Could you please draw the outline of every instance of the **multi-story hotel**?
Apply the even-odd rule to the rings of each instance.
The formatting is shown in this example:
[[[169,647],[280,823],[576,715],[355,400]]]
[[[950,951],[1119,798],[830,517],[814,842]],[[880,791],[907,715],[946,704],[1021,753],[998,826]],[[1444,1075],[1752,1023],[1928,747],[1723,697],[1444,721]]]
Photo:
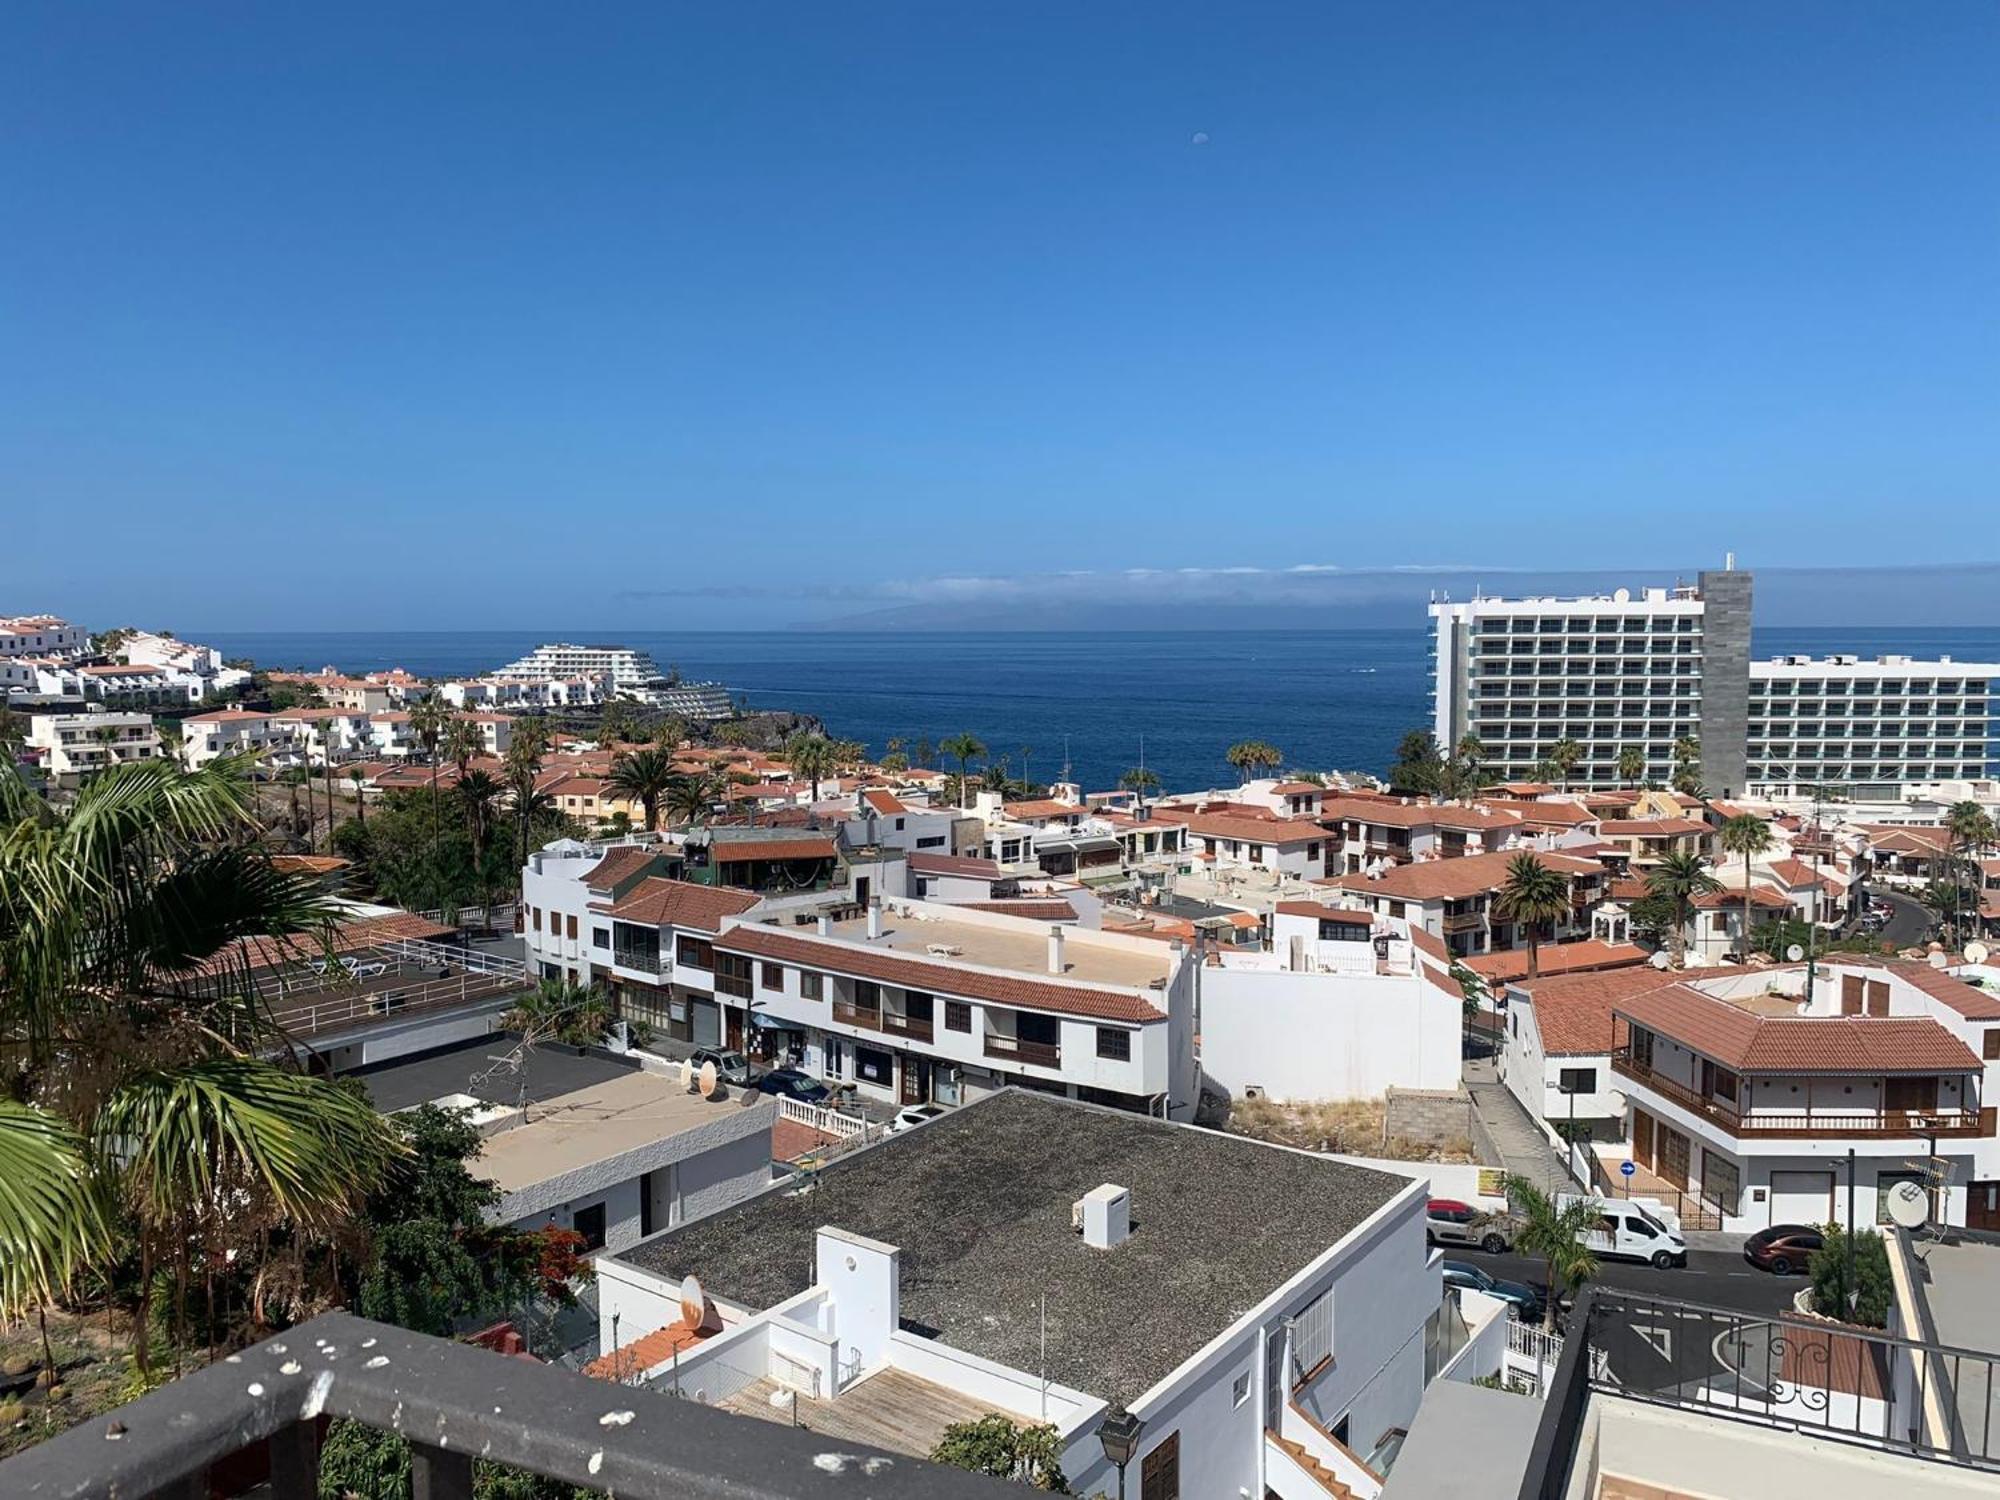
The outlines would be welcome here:
[[[544,645],[492,674],[495,678],[543,681],[609,677],[613,696],[643,701],[689,718],[716,719],[728,717],[734,708],[727,689],[716,683],[690,683],[662,674],[650,654],[622,646],[555,643]]]
[[[1493,769],[1503,776],[1530,776],[1560,739],[1575,740],[1584,751],[1570,778],[1576,785],[1620,785],[1619,756],[1631,747],[1645,758],[1641,779],[1666,783],[1676,770],[1675,746],[1685,739],[1697,743],[1703,785],[1712,796],[1840,783],[1858,796],[1912,782],[1986,776],[1994,766],[1998,664],[1845,656],[1750,659],[1751,574],[1732,568],[1701,572],[1696,583],[1567,599],[1553,597],[1433,602],[1434,733],[1443,748],[1476,734]]]

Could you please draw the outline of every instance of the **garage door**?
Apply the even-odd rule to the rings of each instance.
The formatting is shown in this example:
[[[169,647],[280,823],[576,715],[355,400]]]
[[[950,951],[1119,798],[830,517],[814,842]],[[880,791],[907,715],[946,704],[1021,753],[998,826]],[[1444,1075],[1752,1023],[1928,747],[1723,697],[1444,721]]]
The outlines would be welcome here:
[[[1828,1171],[1775,1171],[1771,1178],[1770,1223],[1783,1223],[1817,1225],[1833,1220],[1834,1173]]]
[[[699,1047],[715,1048],[721,1046],[721,1016],[719,1008],[713,1000],[697,1000],[692,1001],[692,1034],[694,1044]]]

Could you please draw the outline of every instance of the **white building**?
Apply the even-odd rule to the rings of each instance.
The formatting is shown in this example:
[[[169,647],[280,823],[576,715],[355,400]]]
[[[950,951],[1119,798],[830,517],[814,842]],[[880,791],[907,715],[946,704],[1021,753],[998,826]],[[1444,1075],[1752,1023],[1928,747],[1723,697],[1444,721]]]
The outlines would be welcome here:
[[[555,643],[543,645],[519,660],[497,669],[491,677],[536,681],[608,678],[614,696],[642,701],[689,718],[710,719],[727,718],[734,709],[727,690],[716,683],[688,683],[663,675],[650,654],[622,646]]]
[[[193,696],[199,701],[252,678],[251,672],[226,666],[219,650],[169,636],[146,632],[134,632],[126,637],[113,654],[119,662],[135,666],[152,666],[181,678],[194,678],[201,684],[201,692]]]
[[[86,654],[89,644],[89,632],[53,615],[0,616],[0,658],[17,657],[71,657]]]
[[[150,713],[97,711],[74,714],[39,714],[31,717],[25,743],[29,749],[38,753],[44,768],[51,776],[74,778],[115,765],[157,758],[161,755],[161,743]]]
[[[1382,1480],[1366,1458],[1413,1418],[1432,1370],[1443,1297],[1437,1258],[1425,1248],[1423,1183],[1283,1148],[1010,1090],[829,1163],[807,1195],[784,1187],[599,1262],[601,1375],[778,1421],[794,1420],[896,1452],[926,1453],[948,1425],[997,1411],[1024,1425],[1053,1425],[1073,1492],[1101,1496],[1121,1487],[1098,1432],[1114,1406],[1138,1419],[1123,1486],[1131,1497],[1274,1495],[1286,1500],[1379,1496]],[[692,1320],[682,1312],[685,1277],[696,1277],[704,1301]]]
[[[1892,794],[1900,787],[1950,779],[1973,779],[1991,775],[1996,714],[2000,714],[2000,664],[1914,659],[1898,654],[1867,659],[1845,655],[1820,658],[1784,656],[1750,662],[1748,787],[1787,796],[1807,787],[1837,783],[1858,797]]]

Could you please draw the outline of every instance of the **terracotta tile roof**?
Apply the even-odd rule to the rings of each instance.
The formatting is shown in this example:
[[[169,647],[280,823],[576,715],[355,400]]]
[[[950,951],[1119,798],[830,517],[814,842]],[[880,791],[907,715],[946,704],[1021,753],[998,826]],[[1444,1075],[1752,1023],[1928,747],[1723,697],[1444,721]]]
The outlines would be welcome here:
[[[1475,830],[1484,830],[1514,827],[1520,825],[1521,817],[1511,812],[1499,812],[1468,806],[1455,806],[1421,803],[1386,803],[1342,797],[1330,803],[1323,803],[1320,818],[1325,821],[1347,820],[1401,828],[1440,827]]]
[[[768,840],[735,840],[717,841],[713,847],[713,857],[719,863],[740,863],[761,860],[794,860],[834,858],[837,852],[834,840],[826,835]]]
[[[1744,900],[1744,893],[1740,885],[1694,896],[1691,906],[1701,910],[1715,910],[1740,909]],[[1751,905],[1773,910],[1789,908],[1792,904],[1786,896],[1765,886],[1753,884],[1750,893]]]
[[[587,889],[602,891],[608,891],[651,866],[660,854],[657,849],[635,845],[624,845],[612,848],[580,878]]]
[[[1598,815],[1579,803],[1558,801],[1515,801],[1492,799],[1485,804],[1497,811],[1513,815],[1525,823],[1570,828],[1598,821]]]
[[[1854,963],[1864,967],[1881,969],[1900,978],[1967,1019],[1985,1021],[2000,1021],[2000,998],[1944,971],[1932,968],[1929,964],[1859,958],[1843,954],[1835,961],[1842,964]]]
[[[953,903],[955,909],[987,911],[1018,916],[1038,921],[1071,922],[1078,920],[1078,914],[1073,906],[1065,899],[1049,897],[1025,897],[1021,898],[973,902]]]
[[[1463,899],[1500,889],[1506,880],[1508,864],[1521,852],[1504,850],[1453,858],[1398,864],[1373,879],[1363,874],[1343,875],[1321,883],[1366,895],[1421,901]],[[1542,864],[1560,873],[1575,876],[1600,875],[1603,868],[1594,860],[1545,851],[1534,854]]]
[[[1948,831],[1941,828],[1892,828],[1877,830],[1865,830],[1871,852],[1928,856],[1949,853],[1951,841]]]
[[[924,991],[1055,1013],[1133,1022],[1165,1021],[1165,1012],[1137,994],[1033,978],[1008,976],[910,956],[888,950],[819,941],[780,932],[764,926],[743,924],[729,929],[715,942],[717,950],[752,955]]]
[[[1606,837],[1671,837],[1706,834],[1711,831],[1710,826],[1702,820],[1683,818],[1654,818],[1650,819],[1606,819],[1601,823],[1600,832]]]
[[[1977,1055],[1939,1023],[1927,1018],[1833,1016],[1779,1018],[1760,1016],[1681,984],[1616,1001],[1613,1014],[1663,1035],[1740,1072],[1874,1074],[1977,1072],[1984,1067]]]
[[[1315,783],[1304,781],[1286,781],[1274,784],[1270,790],[1272,794],[1286,796],[1299,796],[1323,794],[1326,789]]]
[[[1419,971],[1424,980],[1434,988],[1454,997],[1462,1003],[1465,998],[1465,992],[1462,986],[1450,977],[1446,972],[1429,965],[1418,965]]]
[[[1823,874],[1804,862],[1796,859],[1784,859],[1771,862],[1769,869],[1773,876],[1789,887],[1806,887],[1823,883]]]
[[[1535,798],[1553,793],[1556,789],[1555,784],[1535,782],[1505,782],[1498,785],[1495,789],[1522,798]]]
[[[714,1335],[689,1324],[684,1318],[645,1335],[587,1363],[582,1371],[587,1377],[623,1383],[671,1360],[677,1350],[683,1350]]]
[[[862,792],[860,796],[875,813],[886,815],[902,814],[908,810],[906,805],[889,790],[878,788],[871,788]]]
[[[340,856],[304,854],[273,854],[270,861],[273,868],[283,873],[326,874],[347,868],[351,861]]]
[[[1276,903],[1276,914],[1357,925],[1365,929],[1371,928],[1375,918],[1373,912],[1363,909],[1335,907],[1316,902],[1293,900]]]
[[[457,928],[445,926],[412,913],[399,912],[388,915],[364,918],[335,925],[326,944],[314,933],[256,937],[238,940],[199,965],[194,972],[206,975],[237,973],[244,964],[256,969],[274,968],[319,957],[329,945],[335,954],[346,954],[398,940],[438,941],[457,938]]]
[[[919,851],[910,853],[907,862],[910,873],[930,875],[954,875],[972,878],[997,879],[1001,876],[1000,866],[995,862],[981,858]]]
[[[1329,832],[1312,819],[1284,820],[1248,812],[1190,812],[1175,815],[1191,833],[1203,837],[1232,839],[1280,846],[1326,840]]]
[[[1565,943],[1543,943],[1538,950],[1537,961],[1542,976],[1638,966],[1646,964],[1651,955],[1644,949],[1630,943],[1616,944],[1591,939]],[[1524,949],[1488,953],[1459,960],[1468,968],[1492,982],[1501,983],[1524,979],[1528,972],[1528,952]]]
[[[1409,929],[1409,938],[1417,951],[1438,962],[1448,964],[1453,961],[1448,948],[1444,941],[1418,926],[1412,925]]]
[[[1024,820],[1028,819],[1079,816],[1087,812],[1087,808],[1053,799],[1033,799],[1002,803],[1000,811],[1005,816]]]
[[[754,908],[761,899],[758,895],[653,876],[640,881],[620,900],[609,905],[593,904],[592,908],[618,919],[653,927],[669,926],[697,928],[711,932],[719,931],[723,917],[740,915]]]
[[[224,723],[243,722],[257,720],[267,720],[275,716],[270,713],[247,710],[218,710],[189,717],[182,721],[188,724]]]

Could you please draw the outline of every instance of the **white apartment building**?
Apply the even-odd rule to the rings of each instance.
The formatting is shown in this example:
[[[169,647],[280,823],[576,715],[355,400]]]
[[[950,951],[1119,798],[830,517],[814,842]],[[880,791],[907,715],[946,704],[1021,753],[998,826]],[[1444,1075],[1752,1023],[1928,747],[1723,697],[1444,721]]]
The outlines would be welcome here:
[[[716,683],[688,683],[664,676],[649,653],[621,646],[554,643],[543,645],[519,660],[497,669],[491,676],[536,681],[608,678],[612,696],[640,700],[691,719],[726,719],[734,710],[727,690]]]
[[[1855,1219],[1869,1226],[1886,1221],[1886,1194],[1899,1183],[1918,1179],[1931,1193],[1935,1220],[2000,1230],[2000,1142],[1993,1099],[2000,1098],[2000,999],[1949,973],[1921,964],[1856,963],[1844,960],[1818,963],[1808,1004],[1805,965],[1703,977],[1697,972],[1658,975],[1658,985],[1627,988],[1609,1002],[1614,1034],[1609,1066],[1627,1102],[1627,1145],[1623,1150],[1641,1174],[1635,1181],[1716,1215],[1722,1229],[1741,1233],[1780,1223],[1844,1222],[1848,1213],[1847,1152],[1857,1152]]]
[[[24,744],[38,754],[46,771],[53,776],[74,778],[118,764],[158,758],[162,748],[151,714],[139,712],[98,711],[74,714],[32,715]]]
[[[1750,791],[1789,797],[1803,788],[1833,784],[1862,799],[1932,781],[1982,778],[1992,773],[2000,664],[1885,655],[1870,659],[1846,655],[1825,657],[1781,656],[1750,663],[1748,782]]]
[[[89,648],[89,632],[58,617],[39,613],[40,615],[0,616],[0,657],[47,657],[56,658],[84,655]]]
[[[409,760],[422,754],[406,712],[331,708],[299,708],[273,711],[222,709],[184,719],[181,758],[192,770],[220,756],[261,752],[270,766],[321,765],[359,759]],[[480,731],[484,756],[503,756],[511,743],[511,721],[505,714],[464,714]]]
[[[950,1424],[997,1412],[1022,1425],[1053,1425],[1068,1486],[1078,1495],[1375,1499],[1383,1491],[1378,1450],[1408,1427],[1442,1358],[1436,1339],[1445,1317],[1438,1257],[1424,1243],[1425,1184],[1333,1159],[1011,1089],[829,1162],[805,1195],[787,1185],[597,1262],[601,1349],[590,1373],[907,1454],[926,1454]],[[1107,1456],[1099,1427],[1117,1409],[1133,1418],[1123,1477]]]
[[[1845,656],[1750,659],[1752,575],[1732,567],[1700,573],[1698,582],[1579,598],[1480,599],[1433,602],[1434,733],[1443,748],[1476,734],[1493,769],[1511,778],[1531,774],[1557,740],[1572,739],[1585,749],[1571,779],[1579,785],[1622,786],[1617,756],[1630,746],[1645,757],[1644,779],[1666,784],[1675,770],[1674,744],[1684,737],[1698,741],[1703,785],[1716,797],[1840,782],[1865,796],[1890,795],[1907,783],[1991,776],[2000,735],[2000,664]]]
[[[203,689],[194,697],[205,698],[251,678],[251,672],[225,665],[220,651],[215,648],[149,632],[135,632],[124,639],[114,654],[119,661],[132,666],[152,666],[179,676],[199,678]]]

